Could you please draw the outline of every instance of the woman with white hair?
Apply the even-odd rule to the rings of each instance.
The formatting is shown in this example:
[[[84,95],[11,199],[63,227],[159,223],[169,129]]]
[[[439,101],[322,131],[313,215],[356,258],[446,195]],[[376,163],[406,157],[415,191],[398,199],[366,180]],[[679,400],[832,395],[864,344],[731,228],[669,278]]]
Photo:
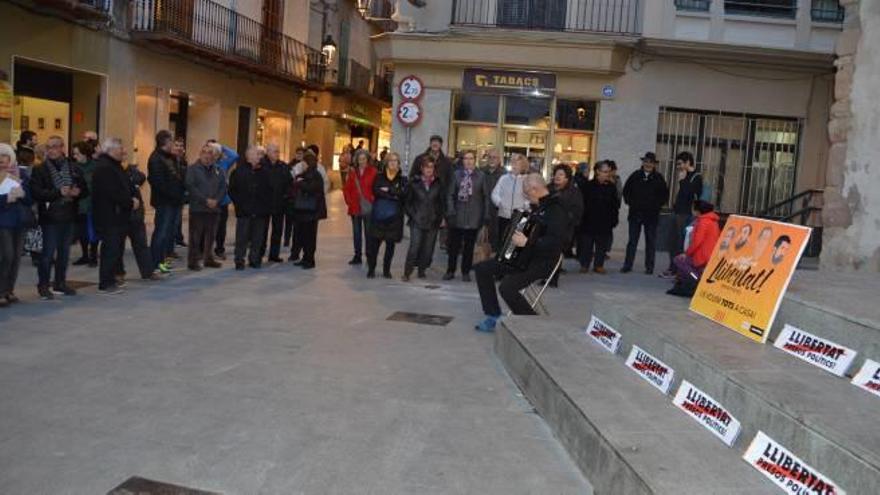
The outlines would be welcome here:
[[[30,209],[32,202],[30,193],[29,180],[26,173],[21,173],[17,164],[15,151],[11,146],[5,143],[0,143],[0,309],[12,303],[17,302],[18,298],[13,294],[18,274],[26,224],[32,216]]]

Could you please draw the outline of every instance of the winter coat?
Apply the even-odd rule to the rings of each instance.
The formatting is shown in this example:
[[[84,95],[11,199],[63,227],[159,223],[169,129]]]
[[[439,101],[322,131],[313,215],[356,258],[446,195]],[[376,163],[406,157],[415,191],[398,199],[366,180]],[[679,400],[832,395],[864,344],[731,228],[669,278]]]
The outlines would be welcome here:
[[[96,166],[96,160],[88,160],[86,163],[77,164],[83,173],[83,176],[89,189],[92,190],[92,176]],[[87,197],[79,201],[78,208],[79,214],[84,215],[92,212],[92,202],[93,198]]]
[[[350,216],[357,216],[361,215],[361,208],[360,193],[358,187],[358,183],[360,186],[360,191],[363,191],[365,199],[371,203],[374,201],[373,192],[373,185],[378,173],[377,169],[370,164],[364,169],[363,173],[359,173],[358,169],[351,167],[347,176],[343,189],[343,196]]]
[[[291,168],[283,161],[272,162],[267,156],[262,159],[262,166],[269,171],[273,188],[272,209],[272,214],[279,214],[283,212],[285,207],[287,195],[292,181]]]
[[[373,184],[372,191],[376,202],[387,200],[397,202],[397,214],[390,220],[381,222],[373,218],[368,223],[368,233],[378,239],[393,242],[400,242],[403,236],[404,216],[404,202],[407,191],[407,182],[400,170],[392,181],[385,173],[378,174]]]
[[[551,267],[557,262],[562,252],[569,221],[565,209],[557,195],[547,195],[540,199],[539,203],[533,206],[530,216],[537,224],[531,235],[539,236],[533,243],[533,256],[529,264],[541,263]]]
[[[219,204],[227,194],[227,186],[225,174],[213,163],[209,167],[197,162],[187,168],[186,181],[186,187],[188,192],[190,213],[219,213]],[[207,204],[208,198],[218,201],[218,207],[210,208]]]
[[[614,228],[618,223],[620,200],[616,185],[612,182],[601,184],[596,178],[587,182],[580,191],[583,199],[583,212],[579,232],[590,235],[604,235],[611,234]]]
[[[272,196],[273,190],[269,171],[265,167],[255,168],[249,163],[242,161],[233,168],[229,178],[228,192],[234,204],[237,218],[262,217],[270,215],[272,210]]]
[[[505,172],[503,168],[500,165],[493,170],[487,166],[481,169],[483,173],[485,181],[485,196],[490,199],[487,203],[486,222],[498,217],[498,208],[492,200],[492,193],[498,182]]]
[[[441,151],[438,156],[435,162],[435,175],[441,182],[444,187],[448,191],[454,179],[455,168],[452,160]],[[421,166],[422,160],[430,154],[430,148],[415,158],[410,169],[409,176],[410,183],[417,176],[421,176]]]
[[[317,210],[299,210],[293,207],[292,212],[295,222],[307,222],[325,219],[327,218],[327,208],[325,199],[324,182],[322,177],[318,169],[323,168],[320,164],[313,168],[307,168],[301,173],[294,178],[292,189],[294,195],[293,204],[295,206],[295,195],[305,195],[315,197],[317,205]]]
[[[101,233],[124,229],[128,224],[133,209],[131,181],[129,177],[119,161],[106,154],[101,154],[97,160],[92,179],[92,198],[94,223],[96,232]]]
[[[136,198],[139,202],[139,208],[133,211],[129,220],[143,222],[144,220],[145,204],[142,197],[141,188],[147,180],[146,176],[140,171],[136,165],[129,165],[126,170],[126,174],[128,178],[133,198]]]
[[[640,168],[632,173],[627,179],[623,189],[623,196],[629,208],[629,214],[628,218],[632,219],[638,216],[657,217],[661,208],[666,204],[669,194],[667,185],[662,175],[655,170],[647,174]]]
[[[225,146],[222,146],[222,154],[215,165],[223,172],[227,185],[229,177],[230,170],[234,164],[238,161],[239,155],[233,150]],[[227,192],[220,204],[223,206],[230,204],[231,199]]]
[[[423,229],[435,229],[439,227],[443,219],[446,205],[446,200],[443,187],[438,178],[431,182],[430,187],[426,187],[423,179],[420,175],[408,186],[405,204],[407,216],[409,217],[408,225]]]
[[[709,261],[715,246],[720,236],[719,216],[713,211],[699,215],[696,219],[691,242],[686,252],[695,267],[700,268],[704,267]]]
[[[158,149],[152,152],[148,160],[148,179],[151,189],[151,203],[152,207],[173,206],[180,206],[184,203],[185,187],[185,178],[176,156]]]
[[[41,225],[70,223],[75,222],[79,211],[77,202],[89,196],[89,190],[80,168],[70,161],[70,171],[73,184],[81,190],[80,195],[76,198],[63,198],[59,189],[55,187],[49,167],[60,168],[62,160],[66,162],[67,158],[61,158],[57,164],[48,159],[32,169],[31,184],[31,190],[34,201],[38,203],[39,221]]]
[[[30,177],[24,172],[22,172],[19,181],[26,195],[12,203],[8,202],[8,194],[0,194],[0,229],[18,229],[24,227],[24,222],[26,218],[31,217],[32,213],[30,212],[33,201],[30,183]]]
[[[474,169],[472,179],[472,194],[467,201],[461,201],[458,196],[462,180],[465,174],[464,170],[456,171],[451,185],[448,189],[446,217],[450,227],[462,229],[477,229],[483,226],[486,204],[484,177],[481,171]]]
[[[524,212],[529,210],[529,204],[522,191],[522,187],[525,176],[508,172],[499,179],[491,194],[491,201],[498,209],[498,217],[508,219],[512,218],[514,210]]]
[[[584,205],[582,195],[580,191],[571,181],[568,186],[561,190],[557,190],[555,185],[551,184],[550,188],[551,194],[557,195],[568,216],[568,226],[567,235],[564,241],[566,246],[570,244],[574,237],[574,233],[581,221],[583,215]]]
[[[693,172],[688,172],[685,177],[678,181],[678,189],[673,207],[674,213],[681,215],[690,215],[692,211],[694,202],[700,198],[703,190],[703,178],[699,173]]]
[[[316,169],[322,178],[323,182],[324,190],[325,197],[330,192],[331,182],[327,174],[325,167],[318,163]],[[291,177],[294,178],[304,172],[307,166],[307,165],[304,161],[300,161],[291,167]]]

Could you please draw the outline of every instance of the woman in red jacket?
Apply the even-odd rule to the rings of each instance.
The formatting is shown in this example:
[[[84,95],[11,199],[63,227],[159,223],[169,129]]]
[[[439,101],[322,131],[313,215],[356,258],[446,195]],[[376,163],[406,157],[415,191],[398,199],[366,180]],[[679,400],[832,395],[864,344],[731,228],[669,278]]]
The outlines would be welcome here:
[[[676,285],[667,293],[675,295],[693,295],[691,290],[686,294],[682,293],[686,287],[695,287],[695,283],[699,280],[705,267],[708,263],[720,235],[719,216],[714,211],[714,206],[710,203],[700,200],[696,200],[693,207],[696,219],[693,224],[694,225],[690,243],[685,253],[676,256],[673,261],[676,269]]]
[[[354,251],[354,255],[349,264],[359,266],[362,262],[362,255],[364,248],[364,232],[369,219],[374,199],[373,192],[373,185],[378,171],[371,163],[371,157],[366,150],[360,149],[355,153],[354,158],[343,188],[344,197],[352,223]]]

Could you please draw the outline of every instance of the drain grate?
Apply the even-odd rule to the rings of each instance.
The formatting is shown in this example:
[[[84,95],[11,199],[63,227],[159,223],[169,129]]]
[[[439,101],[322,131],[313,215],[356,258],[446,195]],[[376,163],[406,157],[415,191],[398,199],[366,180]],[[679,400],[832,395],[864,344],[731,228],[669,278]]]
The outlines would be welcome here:
[[[404,312],[396,312],[387,318],[388,321],[396,321],[435,326],[447,326],[453,319],[453,317],[440,315],[435,315],[418,313]]]
[[[106,495],[222,495],[219,493],[200,490],[138,477],[131,477],[123,483],[110,491]]]
[[[437,285],[424,285],[425,289],[432,290],[440,289],[443,286]]]

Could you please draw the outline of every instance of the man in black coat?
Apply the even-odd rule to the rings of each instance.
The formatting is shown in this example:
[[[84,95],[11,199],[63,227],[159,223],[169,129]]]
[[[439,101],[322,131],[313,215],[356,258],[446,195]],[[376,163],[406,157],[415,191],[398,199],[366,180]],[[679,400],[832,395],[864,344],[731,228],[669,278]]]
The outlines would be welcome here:
[[[245,255],[251,268],[260,268],[266,223],[273,207],[272,196],[274,191],[268,169],[261,164],[259,148],[252,145],[246,152],[245,159],[234,166],[229,178],[228,192],[235,206],[236,220],[236,233],[234,258],[236,270],[243,270],[245,266]]]
[[[156,136],[156,148],[148,158],[148,179],[151,189],[151,204],[155,208],[154,229],[151,241],[151,253],[157,268],[167,274],[170,270],[164,262],[166,255],[172,251],[177,225],[177,219],[184,201],[185,188],[184,177],[173,152],[174,148],[174,140],[172,134],[166,130],[160,130]]]
[[[669,245],[670,265],[663,275],[668,278],[674,278],[676,273],[673,263],[674,258],[683,252],[684,230],[691,221],[694,202],[700,199],[703,191],[703,177],[697,172],[693,154],[684,150],[676,156],[676,166],[678,177],[678,187],[673,206],[674,224],[669,230]]]
[[[422,159],[426,156],[430,156],[434,159],[435,167],[435,174],[447,192],[453,180],[454,168],[454,163],[442,152],[443,138],[438,135],[433,135],[430,139],[428,149],[423,153],[417,156],[413,162],[409,172],[409,181],[412,182],[414,178],[421,175],[421,167]]]
[[[38,291],[42,300],[54,299],[54,294],[72,296],[77,292],[66,284],[66,278],[71,240],[78,215],[78,202],[89,194],[85,179],[79,167],[64,155],[65,142],[60,136],[52,136],[47,141],[46,160],[32,170],[31,187],[34,200],[38,204],[39,220],[42,229],[43,241],[43,249],[38,267]],[[51,270],[54,263],[55,271],[54,284],[49,288]]]
[[[138,207],[133,209],[129,217],[125,234],[121,239],[120,252],[124,252],[126,237],[130,240],[131,246],[142,280],[155,281],[160,279],[159,275],[155,273],[155,265],[147,242],[145,222],[145,206],[140,189],[147,180],[146,176],[138,168],[136,164],[129,164],[124,171],[128,179],[130,190],[133,198],[137,200]],[[123,260],[124,256],[120,256],[115,269],[117,283],[124,283],[126,272]]]
[[[120,139],[110,138],[105,140],[102,146],[103,153],[98,157],[92,180],[92,198],[94,221],[96,232],[102,238],[101,246],[98,291],[107,294],[117,294],[122,291],[118,286],[115,275],[122,252],[123,243],[132,211],[140,207],[140,202],[132,193],[130,180],[123,167],[122,163],[126,156],[126,151]]]
[[[592,180],[584,182],[580,190],[583,200],[583,213],[579,228],[578,256],[581,267],[581,273],[588,273],[592,262],[594,273],[605,274],[604,263],[605,257],[611,246],[613,229],[617,226],[619,213],[620,201],[611,173],[609,161],[600,161],[595,164],[595,176]]]
[[[625,201],[629,207],[628,221],[629,225],[629,239],[626,250],[626,257],[621,272],[626,273],[632,271],[635,255],[642,229],[644,229],[646,242],[645,251],[645,268],[647,274],[652,274],[654,269],[656,245],[656,233],[660,210],[666,204],[669,194],[668,188],[664,178],[656,169],[657,163],[656,155],[652,152],[648,152],[642,158],[642,167],[631,174],[624,185],[623,196]]]
[[[513,314],[518,315],[535,315],[535,311],[522,295],[520,291],[535,281],[549,277],[560,258],[569,223],[568,214],[556,195],[551,195],[543,177],[538,173],[527,175],[523,183],[523,194],[528,198],[531,205],[530,220],[537,223],[530,235],[532,239],[519,232],[514,234],[511,241],[515,246],[528,250],[528,265],[523,271],[499,262],[494,258],[475,265],[476,279],[482,305],[486,318],[475,328],[480,331],[492,332],[501,316],[498,294],[504,299]],[[495,280],[498,275],[504,275],[496,293]]]
[[[262,254],[265,254],[267,244],[269,253],[268,261],[275,263],[283,262],[280,256],[281,245],[285,223],[285,215],[286,197],[292,181],[291,170],[287,163],[280,159],[280,150],[278,144],[268,144],[266,148],[266,154],[261,161],[263,166],[269,173],[273,189],[272,200],[272,211],[266,223]],[[271,226],[271,238],[269,235]]]

